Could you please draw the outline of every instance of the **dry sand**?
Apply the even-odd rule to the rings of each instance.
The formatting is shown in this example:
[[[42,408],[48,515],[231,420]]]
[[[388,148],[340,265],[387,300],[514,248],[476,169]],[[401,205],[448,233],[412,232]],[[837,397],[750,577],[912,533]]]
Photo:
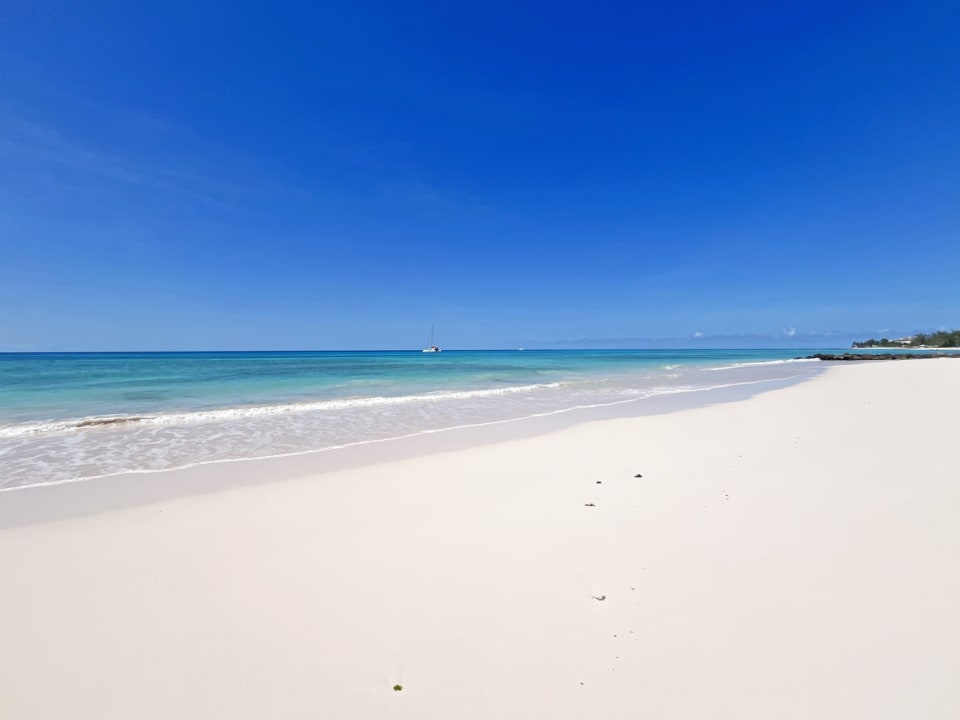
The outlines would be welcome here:
[[[659,718],[959,718],[960,714],[960,476],[955,454],[960,432],[960,362],[936,361],[836,366],[814,380],[746,400],[657,416],[587,422],[548,434],[382,463],[371,453],[368,465],[320,473],[316,457],[297,458],[297,472],[267,460],[195,468],[208,476],[263,472],[270,482],[31,524],[0,530],[0,718],[33,718]],[[54,507],[110,486],[93,480],[79,488],[52,487],[0,494],[7,518],[45,503]]]

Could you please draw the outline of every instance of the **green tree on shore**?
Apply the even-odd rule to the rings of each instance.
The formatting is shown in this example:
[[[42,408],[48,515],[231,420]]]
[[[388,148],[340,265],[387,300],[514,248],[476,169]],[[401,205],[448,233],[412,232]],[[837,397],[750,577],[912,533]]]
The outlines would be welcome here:
[[[931,333],[919,333],[904,340],[891,340],[883,337],[881,340],[871,339],[859,342],[854,342],[851,347],[856,348],[891,347],[916,347],[920,346],[945,348],[950,347],[960,347],[960,330],[946,331],[942,330]]]

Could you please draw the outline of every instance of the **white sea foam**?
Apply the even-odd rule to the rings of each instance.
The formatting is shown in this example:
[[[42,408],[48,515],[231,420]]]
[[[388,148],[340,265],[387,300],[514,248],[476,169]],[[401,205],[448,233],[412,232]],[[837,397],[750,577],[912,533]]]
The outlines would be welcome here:
[[[69,420],[19,423],[0,427],[0,438],[13,438],[43,434],[136,425],[181,425],[207,422],[303,413],[401,405],[424,402],[429,403],[452,400],[465,400],[488,397],[494,397],[562,387],[571,383],[555,382],[478,390],[444,391],[413,395],[358,397],[270,405],[228,408],[177,413],[149,414],[127,416],[115,415],[91,416]]]
[[[777,365],[800,363],[819,363],[821,360],[814,358],[792,358],[790,359],[782,359],[766,361],[760,361],[737,363],[723,366],[703,368],[708,371],[718,371],[762,366]]]
[[[415,437],[472,428],[484,427],[568,413],[573,411],[603,407],[609,407],[634,402],[656,394],[670,394],[700,390],[707,390],[711,388],[688,388],[684,389],[672,389],[659,393],[645,393],[640,397],[634,397],[611,402],[581,405],[522,416],[484,422],[470,423],[425,430],[387,437],[355,441],[300,451],[201,461],[157,469],[127,469],[97,475],[81,476],[58,480],[31,483],[0,488],[0,493],[5,492],[68,484],[121,475],[176,471],[205,465],[301,456],[322,453],[352,447],[402,440]],[[729,384],[716,387],[729,387]]]

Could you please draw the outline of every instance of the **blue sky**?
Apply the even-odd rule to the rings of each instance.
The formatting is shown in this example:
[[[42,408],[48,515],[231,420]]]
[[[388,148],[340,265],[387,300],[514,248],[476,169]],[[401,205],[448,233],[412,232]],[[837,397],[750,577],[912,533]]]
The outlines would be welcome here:
[[[960,7],[954,2],[558,3],[184,2],[7,2],[0,9],[0,350],[419,348],[434,322],[444,347],[782,345],[835,346],[860,336],[960,326]]]

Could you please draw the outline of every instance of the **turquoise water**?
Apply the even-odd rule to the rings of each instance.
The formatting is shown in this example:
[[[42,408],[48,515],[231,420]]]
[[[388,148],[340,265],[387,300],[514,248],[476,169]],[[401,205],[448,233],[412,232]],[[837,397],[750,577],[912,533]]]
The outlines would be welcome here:
[[[574,351],[448,351],[437,354],[409,352],[94,353],[0,354],[0,488],[72,480],[130,471],[158,470],[220,460],[303,452],[447,428],[559,412],[578,407],[635,402],[654,395],[789,377],[811,371],[811,363],[786,362],[807,350],[582,350]]]

